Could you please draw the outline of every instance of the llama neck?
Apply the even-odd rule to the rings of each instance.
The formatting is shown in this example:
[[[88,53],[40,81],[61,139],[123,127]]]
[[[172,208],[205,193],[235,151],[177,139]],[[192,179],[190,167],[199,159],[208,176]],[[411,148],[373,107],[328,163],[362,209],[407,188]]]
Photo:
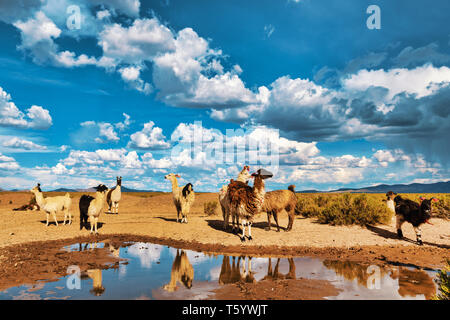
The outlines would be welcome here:
[[[95,197],[96,202],[101,203],[104,199],[104,195],[106,195],[102,192],[96,192]]]
[[[247,181],[246,176],[243,171],[239,173],[237,180],[238,181],[246,183]]]
[[[42,207],[44,203],[44,200],[43,193],[38,191],[33,194],[35,194],[36,202],[40,207]]]
[[[172,192],[174,193],[178,192],[179,188],[178,187],[177,179],[176,178],[172,180]]]
[[[255,195],[258,199],[263,200],[265,195],[265,183],[263,179],[259,176],[255,177],[253,189]]]

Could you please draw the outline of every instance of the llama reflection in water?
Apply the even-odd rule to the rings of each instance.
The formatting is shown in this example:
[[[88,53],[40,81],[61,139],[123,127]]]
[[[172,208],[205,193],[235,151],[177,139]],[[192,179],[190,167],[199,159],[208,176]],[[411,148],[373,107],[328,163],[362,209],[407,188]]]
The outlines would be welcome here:
[[[252,257],[248,257],[248,268],[246,268],[246,261],[245,257],[231,257],[231,264],[229,256],[224,256],[219,279],[219,284],[228,284],[240,282],[251,283],[255,283],[254,273],[252,270]],[[272,266],[272,259],[268,258],[268,264],[267,275],[261,280],[267,280],[296,279],[296,268],[293,258],[288,258],[289,267],[289,271],[286,275],[279,272],[280,258],[278,258],[274,269]],[[242,269],[241,266],[241,259],[242,261]]]
[[[185,287],[189,289],[192,287],[192,283],[194,278],[194,270],[191,264],[188,259],[186,252],[183,250],[178,250],[177,248],[177,253],[172,266],[171,274],[171,278],[169,283],[163,286],[163,289],[169,292],[172,292],[178,289],[177,282],[181,282]]]
[[[92,288],[90,291],[90,293],[96,296],[100,296],[104,293],[105,289],[102,284],[102,270],[100,269],[91,269],[86,271],[86,272],[82,278],[91,278],[93,281]]]
[[[268,260],[268,266],[267,275],[262,279],[265,280],[273,280],[292,279],[296,279],[296,267],[293,258],[287,258],[289,265],[289,271],[287,274],[283,274],[279,273],[279,270],[280,258],[278,258],[274,269],[272,271],[272,260],[270,257]]]
[[[248,258],[248,268],[246,268],[246,258],[241,256],[239,257],[232,257],[232,261],[230,265],[230,256],[224,256],[223,259],[221,270],[219,277],[219,284],[227,284],[240,282],[240,281],[248,283],[254,283],[255,281],[254,274],[251,269],[251,257]],[[241,268],[241,259],[242,261],[242,271]]]
[[[422,295],[427,299],[431,299],[436,292],[436,287],[431,277],[423,270],[412,269],[405,267],[379,266],[380,268],[381,288],[383,288],[383,282],[387,277],[398,281],[398,294],[404,298],[413,298]],[[370,274],[367,270],[368,265],[359,264],[355,262],[347,261],[333,261],[325,260],[323,263],[325,267],[335,271],[337,275],[343,276],[347,280],[356,280],[359,285],[367,287],[368,279]]]

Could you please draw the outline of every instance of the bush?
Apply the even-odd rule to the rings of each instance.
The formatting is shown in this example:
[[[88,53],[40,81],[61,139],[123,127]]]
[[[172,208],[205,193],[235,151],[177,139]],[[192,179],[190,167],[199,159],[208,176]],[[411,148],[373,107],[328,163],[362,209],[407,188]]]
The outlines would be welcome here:
[[[372,225],[382,223],[386,224],[390,222],[392,218],[392,214],[384,203],[364,194],[352,195],[354,194],[345,194],[333,200],[318,216],[318,222],[334,225],[353,225],[353,224],[365,226],[366,225]]]
[[[316,217],[319,223],[335,225],[366,225],[384,223],[389,223],[392,217],[392,213],[387,209],[386,204],[382,202],[383,196],[379,195],[353,194],[345,193],[347,194],[338,194],[300,195],[297,206],[298,211],[305,217]]]
[[[209,216],[212,215],[216,214],[216,209],[218,205],[218,202],[216,201],[210,201],[212,202],[208,202],[204,203],[204,213]]]
[[[312,197],[300,197],[297,202],[296,210],[296,213],[300,213],[301,214],[305,217],[315,217],[322,211],[316,203],[314,198]]]
[[[450,276],[449,278],[450,270],[450,260],[447,260],[447,264],[446,265],[443,269],[439,271],[438,279],[436,281],[438,285],[439,293],[432,299],[437,300],[450,300]]]

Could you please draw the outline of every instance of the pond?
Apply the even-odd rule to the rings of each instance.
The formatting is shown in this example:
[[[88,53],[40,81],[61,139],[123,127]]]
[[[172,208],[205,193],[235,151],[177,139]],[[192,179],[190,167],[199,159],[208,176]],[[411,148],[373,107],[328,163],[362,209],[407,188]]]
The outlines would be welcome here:
[[[173,248],[157,244],[136,242],[128,243],[114,249],[109,243],[97,243],[79,243],[64,247],[64,250],[73,251],[93,250],[100,248],[109,249],[111,255],[125,259],[106,269],[91,269],[79,274],[68,275],[52,281],[43,279],[31,285],[12,287],[0,292],[0,300],[15,299],[214,299],[216,291],[222,287],[231,285],[238,282],[245,286],[281,280],[297,281],[300,286],[306,280],[324,280],[337,289],[335,294],[322,297],[328,299],[429,299],[436,293],[437,287],[434,281],[438,270],[424,270],[403,266],[382,266],[362,264],[348,261],[336,261],[305,257],[280,258],[276,257],[267,258],[211,254]]]

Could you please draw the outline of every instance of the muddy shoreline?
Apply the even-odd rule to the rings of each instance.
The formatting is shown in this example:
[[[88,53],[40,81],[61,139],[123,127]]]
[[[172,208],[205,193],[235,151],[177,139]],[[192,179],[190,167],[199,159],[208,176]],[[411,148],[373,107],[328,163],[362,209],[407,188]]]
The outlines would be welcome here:
[[[127,234],[87,236],[56,240],[44,241],[37,241],[0,248],[0,260],[2,267],[0,271],[0,290],[4,290],[10,287],[35,283],[39,280],[51,281],[67,275],[67,267],[71,265],[78,265],[83,272],[89,269],[102,269],[117,268],[122,259],[111,254],[114,248],[123,247],[135,242],[146,242],[170,246],[175,248],[215,254],[224,254],[234,256],[273,257],[312,257],[333,260],[344,260],[369,264],[384,265],[407,266],[428,270],[435,270],[441,267],[450,256],[449,249],[440,248],[411,246],[367,246],[344,248],[281,247],[277,246],[248,246],[238,245],[232,246],[217,244],[205,244],[192,241],[186,242],[177,240]],[[96,248],[80,251],[71,251],[63,250],[64,247],[79,243],[87,244],[87,243],[104,242],[104,248]],[[226,297],[235,294],[243,299],[250,296],[238,294],[238,287],[234,287],[228,289],[224,289],[217,295]],[[326,284],[310,282],[311,286],[317,285],[329,293],[334,293],[333,289]],[[280,284],[281,295],[288,294],[285,287],[287,284]],[[248,290],[265,290],[257,287],[253,288],[249,287]]]

